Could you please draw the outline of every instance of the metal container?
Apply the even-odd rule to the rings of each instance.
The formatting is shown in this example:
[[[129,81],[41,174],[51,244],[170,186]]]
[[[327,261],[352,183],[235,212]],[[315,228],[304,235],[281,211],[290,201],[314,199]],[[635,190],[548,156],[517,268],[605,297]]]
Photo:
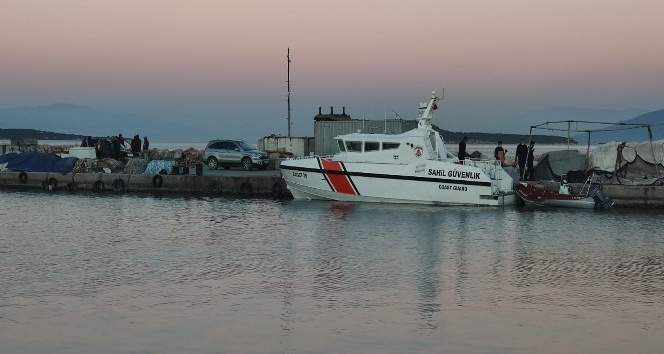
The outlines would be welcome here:
[[[276,153],[298,157],[307,156],[314,152],[314,137],[294,137],[270,136],[259,139],[258,144],[259,150],[264,151],[270,154],[272,153]]]

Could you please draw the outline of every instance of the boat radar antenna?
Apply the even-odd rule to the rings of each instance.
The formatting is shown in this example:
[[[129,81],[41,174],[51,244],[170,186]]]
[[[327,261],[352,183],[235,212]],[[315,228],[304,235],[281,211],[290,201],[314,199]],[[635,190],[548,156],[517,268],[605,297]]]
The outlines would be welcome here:
[[[418,120],[418,127],[422,128],[426,128],[430,127],[432,122],[433,116],[433,111],[438,109],[438,102],[440,101],[440,97],[437,96],[435,91],[432,91],[431,97],[428,103],[420,103],[420,109],[422,111]]]

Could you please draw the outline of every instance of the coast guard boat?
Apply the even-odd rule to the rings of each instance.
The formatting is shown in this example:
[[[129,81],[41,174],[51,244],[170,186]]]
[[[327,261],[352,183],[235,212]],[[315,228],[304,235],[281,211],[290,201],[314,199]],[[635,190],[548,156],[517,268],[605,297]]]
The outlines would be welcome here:
[[[337,136],[338,153],[330,157],[316,156],[282,161],[280,167],[283,178],[295,199],[310,199],[362,202],[405,203],[443,205],[472,205],[495,206],[513,204],[516,199],[513,187],[513,180],[497,160],[460,160],[448,152],[440,135],[432,126],[433,111],[437,109],[439,98],[434,91],[428,103],[421,104],[417,128],[400,134],[369,134],[355,133]]]

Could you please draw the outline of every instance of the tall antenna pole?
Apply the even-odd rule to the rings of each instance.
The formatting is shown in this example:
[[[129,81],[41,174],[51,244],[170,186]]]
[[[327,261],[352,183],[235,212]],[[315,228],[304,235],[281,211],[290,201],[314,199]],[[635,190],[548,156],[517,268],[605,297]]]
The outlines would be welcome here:
[[[290,139],[291,135],[291,96],[290,75],[290,65],[291,61],[290,56],[290,48],[288,48],[287,55],[287,87],[288,91],[287,102],[287,107],[288,113],[287,111],[288,131],[288,136]]]

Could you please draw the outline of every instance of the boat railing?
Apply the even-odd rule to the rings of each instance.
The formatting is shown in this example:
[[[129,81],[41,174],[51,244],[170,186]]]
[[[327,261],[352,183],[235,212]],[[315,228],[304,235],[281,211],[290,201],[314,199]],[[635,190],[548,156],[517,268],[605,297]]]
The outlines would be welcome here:
[[[502,180],[502,166],[501,161],[497,160],[490,160],[488,159],[484,160],[480,160],[467,159],[459,161],[464,165],[476,167],[480,168],[486,174],[493,180]]]
[[[311,159],[320,158],[329,159],[333,157],[335,155],[308,155],[306,156],[296,156],[288,158],[285,159],[288,160],[298,160]]]

